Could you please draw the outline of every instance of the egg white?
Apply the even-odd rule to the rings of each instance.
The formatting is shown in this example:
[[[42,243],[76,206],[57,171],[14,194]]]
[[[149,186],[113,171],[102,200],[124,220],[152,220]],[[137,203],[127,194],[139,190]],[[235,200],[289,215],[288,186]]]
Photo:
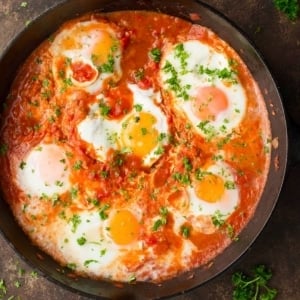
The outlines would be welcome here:
[[[61,194],[67,191],[70,187],[69,175],[68,160],[65,154],[65,151],[62,147],[55,144],[45,144],[41,143],[30,151],[24,159],[20,161],[18,166],[16,166],[17,176],[17,182],[19,186],[26,194],[34,196],[47,196],[51,197],[55,194]]]
[[[131,152],[131,149],[121,140],[121,135],[128,120],[134,116],[138,117],[139,113],[134,108],[126,115],[121,119],[113,120],[101,115],[98,103],[95,103],[90,106],[90,110],[86,118],[77,125],[78,132],[81,139],[91,144],[95,150],[98,160],[105,161],[107,152],[110,149],[118,150],[122,152]],[[163,133],[167,135],[168,131],[168,125],[166,116],[158,105],[161,101],[160,94],[153,91],[153,89],[143,90],[134,84],[129,84],[128,86],[133,95],[133,107],[139,104],[142,108],[142,112],[146,112],[151,114],[155,117],[157,121],[154,126],[159,133]],[[144,157],[142,158],[144,166],[150,166],[159,158],[161,154],[157,154],[157,149],[167,143],[167,138],[163,138],[153,150]],[[101,95],[97,97],[105,100],[105,97]]]
[[[221,70],[225,68],[230,70],[229,58],[224,54],[217,51],[211,47],[197,40],[191,40],[182,43],[186,58],[183,60],[176,54],[176,44],[167,50],[165,55],[162,60],[160,68],[160,73],[161,83],[164,90],[170,92],[172,96],[175,109],[184,113],[191,122],[198,133],[205,137],[218,136],[223,136],[232,132],[232,130],[238,126],[244,117],[246,109],[246,97],[244,89],[237,77],[234,77],[235,83],[230,85],[224,83],[224,81],[218,77],[199,72],[200,66],[212,70],[216,69]],[[216,119],[203,123],[206,120],[202,120],[192,112],[192,100],[196,97],[198,88],[214,86],[221,90],[227,96],[228,102],[228,108],[217,115]],[[181,90],[174,90],[169,83],[175,73]],[[172,65],[173,71],[169,71],[165,68],[167,64]]]
[[[220,200],[211,203],[199,198],[196,194],[193,187],[187,187],[187,192],[189,196],[190,203],[189,207],[189,211],[195,216],[212,216],[217,213],[221,214],[225,218],[229,217],[236,209],[239,204],[240,199],[239,190],[238,186],[236,185],[233,173],[230,167],[226,163],[222,162],[219,162],[208,167],[205,171],[207,173],[214,174],[221,177],[223,179],[224,183],[229,182],[233,183],[232,187],[228,188],[225,187],[224,192]]]
[[[96,20],[88,21],[77,23],[70,27],[63,29],[55,38],[50,48],[50,51],[53,56],[53,62],[52,67],[54,78],[58,86],[58,93],[61,94],[67,88],[80,88],[92,94],[98,93],[101,89],[103,85],[103,82],[109,78],[114,81],[118,81],[122,73],[120,61],[121,61],[122,53],[120,45],[115,30],[107,24]],[[93,55],[92,50],[101,37],[101,32],[108,33],[115,42],[115,49],[110,54],[113,59],[113,72],[100,72],[93,62]],[[95,76],[88,81],[80,82],[72,77],[72,71],[69,64],[76,62],[81,62],[88,65],[91,69],[95,71]],[[78,44],[76,48],[70,49],[66,49],[63,44],[63,41],[69,36],[73,37]],[[65,62],[65,78],[62,78],[61,73],[62,70],[57,67],[62,58]],[[76,35],[76,31],[81,28],[88,28],[89,26],[93,27],[86,34]]]

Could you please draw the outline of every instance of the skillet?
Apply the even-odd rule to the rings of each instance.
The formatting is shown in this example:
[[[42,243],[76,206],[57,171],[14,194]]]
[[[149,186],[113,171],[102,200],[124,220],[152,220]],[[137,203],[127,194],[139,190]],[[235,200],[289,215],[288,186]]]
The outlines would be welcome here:
[[[7,241],[23,259],[33,266],[37,268],[49,279],[65,287],[88,296],[115,299],[149,299],[167,297],[191,289],[204,283],[219,274],[240,257],[249,247],[263,228],[269,217],[276,203],[284,177],[287,157],[287,133],[285,117],[281,101],[274,81],[263,60],[255,49],[237,28],[211,8],[198,1],[188,0],[141,1],[133,0],[110,1],[106,0],[68,0],[52,8],[35,20],[15,38],[0,58],[0,100],[4,101],[7,95],[18,68],[30,53],[45,39],[51,35],[65,21],[90,11],[151,10],[177,16],[188,20],[190,13],[198,13],[201,18],[198,23],[210,28],[235,49],[247,65],[264,94],[269,116],[273,138],[278,138],[279,145],[276,149],[272,149],[271,163],[269,173],[263,194],[254,216],[239,236],[239,241],[231,244],[222,254],[215,258],[211,264],[183,274],[173,279],[158,285],[147,283],[126,284],[121,286],[110,282],[98,281],[82,278],[75,279],[67,275],[69,271],[63,268],[33,245],[16,223],[4,199],[0,198],[0,229]]]

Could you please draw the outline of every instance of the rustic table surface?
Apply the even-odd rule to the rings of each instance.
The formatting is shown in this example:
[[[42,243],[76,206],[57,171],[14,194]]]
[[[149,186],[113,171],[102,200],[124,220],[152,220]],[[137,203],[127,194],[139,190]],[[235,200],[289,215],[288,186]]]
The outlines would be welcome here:
[[[268,223],[256,241],[244,255],[233,265],[223,273],[204,285],[183,294],[171,298],[177,300],[200,299],[211,300],[232,299],[231,275],[238,270],[248,271],[255,265],[262,263],[270,267],[274,273],[270,285],[278,289],[279,293],[277,299],[286,300],[300,300],[300,187],[300,124],[300,17],[296,22],[292,22],[275,8],[272,0],[206,0],[205,2],[218,10],[235,23],[248,37],[254,44],[265,59],[277,83],[282,96],[288,119],[290,146],[288,168],[284,185],[276,207]],[[0,279],[5,281],[7,288],[7,293],[4,299],[53,300],[57,299],[74,300],[84,300],[88,298],[69,291],[47,280],[36,270],[25,264],[10,247],[0,234]],[[0,0],[0,56],[9,43],[29,22],[52,6],[64,1],[60,0]]]

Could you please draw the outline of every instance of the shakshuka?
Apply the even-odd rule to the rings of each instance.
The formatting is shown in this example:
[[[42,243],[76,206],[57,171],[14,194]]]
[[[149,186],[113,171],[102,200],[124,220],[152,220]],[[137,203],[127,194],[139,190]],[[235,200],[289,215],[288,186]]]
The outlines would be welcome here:
[[[18,72],[6,101],[2,116],[0,153],[1,188],[19,224],[34,243],[60,263],[79,275],[122,282],[135,281],[161,282],[210,262],[232,242],[239,243],[239,234],[253,215],[265,185],[270,161],[270,127],[263,97],[247,66],[230,46],[208,28],[174,17],[158,13],[141,11],[124,11],[101,14],[92,13],[67,22],[32,53]]]

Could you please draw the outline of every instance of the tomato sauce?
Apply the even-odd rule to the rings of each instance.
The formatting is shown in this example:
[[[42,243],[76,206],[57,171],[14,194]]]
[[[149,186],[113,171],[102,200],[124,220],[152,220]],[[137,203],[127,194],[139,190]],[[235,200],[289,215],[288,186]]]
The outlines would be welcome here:
[[[50,53],[51,41],[44,42],[28,59],[19,71],[7,101],[7,109],[3,113],[3,122],[1,132],[1,144],[6,146],[7,150],[0,158],[0,165],[2,169],[1,186],[11,207],[24,226],[39,228],[42,222],[47,225],[60,216],[68,209],[75,213],[97,209],[105,204],[112,208],[122,208],[137,205],[141,211],[140,223],[142,228],[139,237],[145,248],[151,247],[158,262],[169,251],[174,257],[174,263],[162,277],[154,280],[159,281],[208,262],[221,252],[241,231],[253,215],[264,187],[269,165],[269,154],[266,148],[269,135],[269,124],[263,100],[254,80],[243,62],[233,49],[208,29],[177,18],[156,13],[136,12],[116,12],[107,14],[85,16],[69,23],[65,28],[70,27],[73,23],[91,19],[104,19],[109,23],[114,23],[121,46],[121,66],[122,74],[119,79],[106,79],[100,94],[107,100],[107,118],[111,120],[122,120],[133,108],[133,94],[127,84],[137,84],[141,90],[152,89],[159,92],[162,88],[159,76],[160,62],[153,60],[149,54],[152,49],[160,49],[162,53],[170,49],[171,45],[189,40],[199,40],[231,58],[236,62],[236,70],[239,79],[244,88],[247,100],[247,110],[237,133],[226,139],[221,137],[210,140],[206,140],[190,128],[186,119],[171,106],[170,94],[164,94],[163,101],[158,105],[167,117],[169,129],[168,144],[164,149],[163,155],[150,167],[144,166],[141,158],[132,154],[112,149],[108,151],[105,161],[98,160],[95,149],[89,143],[81,139],[77,127],[86,117],[92,104],[100,100],[94,94],[67,84],[58,86],[52,68],[53,58]],[[213,233],[208,234],[197,230],[189,219],[175,233],[176,221],[172,211],[180,210],[183,218],[190,203],[185,188],[192,184],[189,177],[176,179],[176,174],[184,174],[189,166],[182,164],[182,158],[186,158],[191,164],[190,174],[215,162],[217,155],[220,151],[224,154],[222,160],[234,170],[234,179],[239,191],[239,205],[225,223],[214,227]],[[18,185],[17,175],[20,161],[24,161],[29,152],[41,142],[46,143],[56,143],[66,150],[72,187],[76,187],[76,201],[70,196],[72,192],[64,192],[55,206],[45,206],[49,211],[49,217],[46,221],[40,215],[36,218],[26,217],[26,221],[22,220],[21,206],[26,206],[30,200],[27,194]],[[70,65],[74,79],[80,83],[91,82],[98,72],[88,64],[76,62]],[[122,260],[131,269],[137,269],[140,265],[131,253]],[[182,253],[186,241],[188,239],[192,248],[183,265]],[[61,60],[59,69],[65,67]],[[159,262],[156,268],[164,268]],[[232,235],[228,234],[227,228],[231,229]],[[150,271],[145,278],[151,278]],[[52,251],[51,255],[56,256],[56,251]]]

